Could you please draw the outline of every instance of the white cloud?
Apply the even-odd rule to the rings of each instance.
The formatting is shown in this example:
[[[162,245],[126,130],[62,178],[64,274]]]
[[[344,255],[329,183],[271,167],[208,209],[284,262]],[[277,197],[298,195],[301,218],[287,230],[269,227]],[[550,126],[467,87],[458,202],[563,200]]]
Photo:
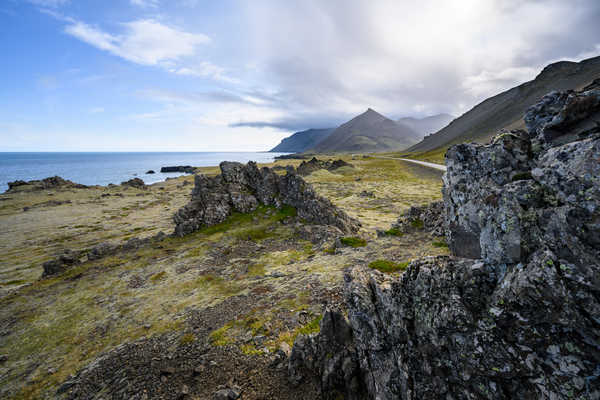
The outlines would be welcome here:
[[[159,0],[130,0],[130,4],[144,8],[157,8],[159,5]]]
[[[197,46],[210,43],[210,38],[203,34],[193,34],[173,28],[151,19],[147,19],[124,23],[124,33],[119,35],[110,34],[90,25],[78,21],[67,26],[65,32],[89,44],[130,61],[144,65],[168,65],[184,57],[195,55]]]
[[[206,78],[208,77],[225,82],[232,83],[239,83],[239,80],[228,76],[225,73],[225,69],[221,67],[205,61],[194,67],[187,67],[173,68],[169,70],[169,71],[178,75],[191,76]]]

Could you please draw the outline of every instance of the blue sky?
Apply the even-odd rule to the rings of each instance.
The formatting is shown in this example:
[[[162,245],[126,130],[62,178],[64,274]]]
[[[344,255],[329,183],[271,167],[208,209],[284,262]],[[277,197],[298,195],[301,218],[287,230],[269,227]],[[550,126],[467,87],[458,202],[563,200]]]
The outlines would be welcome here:
[[[0,10],[0,151],[264,151],[295,130],[333,126],[371,107],[391,117],[424,116],[442,112],[458,115],[487,97],[534,77],[545,64],[561,59],[578,60],[600,54],[600,7],[597,1],[429,1],[413,2],[391,1],[291,1],[125,0],[103,1],[67,0],[2,0]]]

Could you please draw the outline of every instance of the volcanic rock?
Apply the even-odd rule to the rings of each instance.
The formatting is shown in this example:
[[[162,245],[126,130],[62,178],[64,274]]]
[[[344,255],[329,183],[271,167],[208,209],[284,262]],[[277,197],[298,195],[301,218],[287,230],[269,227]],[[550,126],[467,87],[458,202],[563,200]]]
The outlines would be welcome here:
[[[335,226],[345,233],[357,232],[360,224],[334,205],[328,200],[317,195],[311,186],[300,177],[290,171],[283,177],[266,167],[259,170],[254,161],[245,165],[235,162],[222,162],[220,165],[221,175],[214,177],[195,175],[195,186],[192,192],[192,200],[175,214],[174,221],[176,225],[175,234],[181,236],[195,231],[204,226],[209,226],[222,222],[234,211],[246,213],[255,210],[259,204],[274,206],[280,208],[285,205],[296,208],[298,217],[309,222]]]
[[[187,165],[189,166],[172,166],[162,167],[160,171],[162,173],[171,173],[175,172],[188,173],[193,173],[195,172],[195,168],[191,166]]]
[[[529,110],[526,117],[529,130],[499,134],[490,145],[466,144],[454,146],[446,153],[447,172],[444,178],[444,209],[447,239],[454,256],[430,257],[413,261],[401,276],[386,275],[363,266],[357,266],[346,272],[344,294],[351,334],[340,340],[327,328],[313,337],[297,337],[290,363],[291,380],[301,377],[330,383],[329,370],[323,370],[321,359],[335,359],[342,354],[358,361],[360,382],[353,386],[338,379],[334,385],[322,385],[324,397],[343,392],[345,398],[356,395],[355,391],[365,390],[371,399],[535,399],[600,398],[600,273],[600,130],[594,122],[600,110],[599,90],[593,89],[585,92],[552,93]],[[313,343],[337,343],[326,350],[308,344]]]
[[[141,189],[146,188],[146,186],[143,180],[139,178],[134,178],[127,181],[121,183],[122,186],[128,186]]]

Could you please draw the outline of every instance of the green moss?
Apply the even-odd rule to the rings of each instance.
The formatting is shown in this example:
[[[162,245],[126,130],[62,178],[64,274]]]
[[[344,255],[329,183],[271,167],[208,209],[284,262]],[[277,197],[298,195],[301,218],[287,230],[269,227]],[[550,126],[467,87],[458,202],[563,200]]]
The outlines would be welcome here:
[[[359,247],[365,247],[366,245],[366,240],[358,237],[344,237],[340,239],[340,240],[343,245],[356,248]]]
[[[389,236],[395,236],[400,237],[404,235],[403,231],[402,233],[398,228],[392,228],[390,229],[385,231],[384,233]]]
[[[323,250],[324,253],[332,255],[335,254],[335,248],[333,247],[329,247]]]
[[[262,355],[263,351],[259,349],[258,349],[253,345],[249,344],[245,344],[240,346],[240,350],[246,355]]]
[[[322,319],[322,316],[318,316],[309,322],[305,325],[298,329],[297,333],[300,334],[307,335],[315,333],[318,333],[320,330],[320,323]]]
[[[232,327],[234,323],[227,323],[222,327],[210,333],[209,338],[211,342],[214,346],[225,346],[232,343],[232,339],[228,336],[228,332]]]
[[[188,344],[196,340],[195,336],[191,333],[186,333],[188,334],[185,334],[181,337],[180,342],[182,344]]]
[[[257,263],[259,264],[254,264],[249,267],[248,266],[247,274],[250,276],[264,276],[266,271],[265,270],[265,264],[263,263]]]
[[[374,261],[369,264],[369,268],[375,269],[381,272],[388,273],[400,271],[404,271],[408,266],[409,262],[397,263],[387,260],[383,259],[379,259]]]
[[[441,248],[448,248],[448,244],[444,241],[436,241],[432,242],[432,244],[434,247]]]
[[[162,271],[150,277],[150,280],[155,283],[166,278],[166,274],[167,275],[165,271]]]
[[[414,219],[416,220],[412,220],[411,223],[410,223],[413,228],[419,229],[423,229],[424,226],[424,222],[420,219]]]
[[[242,240],[247,240],[258,241],[266,238],[271,236],[263,226],[258,228],[247,228],[235,233],[236,237]]]

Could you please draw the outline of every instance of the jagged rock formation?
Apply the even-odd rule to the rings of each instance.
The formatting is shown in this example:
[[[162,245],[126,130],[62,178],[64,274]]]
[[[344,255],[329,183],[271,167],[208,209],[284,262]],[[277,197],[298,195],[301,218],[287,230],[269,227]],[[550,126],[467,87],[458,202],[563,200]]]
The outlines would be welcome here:
[[[143,180],[139,178],[132,178],[132,179],[122,182],[121,183],[122,186],[128,186],[141,189],[147,188]]]
[[[35,180],[27,181],[19,180],[7,183],[9,188],[5,193],[11,193],[21,189],[30,190],[44,190],[58,188],[87,188],[88,186],[81,184],[76,183],[69,180],[66,180],[59,176],[54,176],[39,180]]]
[[[183,173],[193,173],[195,172],[195,168],[191,166],[169,166],[165,167],[161,167],[160,173],[165,173],[180,172]]]
[[[246,165],[235,162],[222,162],[220,166],[221,174],[215,177],[207,177],[203,175],[196,175],[194,189],[192,193],[192,201],[175,213],[174,220],[176,225],[175,234],[181,236],[196,231],[202,227],[216,224],[222,222],[234,211],[245,213],[255,210],[260,203],[280,208],[284,205],[293,206],[297,211],[298,217],[309,222],[335,226],[345,233],[355,232],[359,229],[360,223],[335,206],[328,200],[317,195],[309,184],[300,177],[290,171],[282,177],[266,167],[259,170],[255,162],[250,162]]]
[[[396,277],[358,266],[346,273],[344,291],[351,333],[341,338],[325,330],[309,340],[319,342],[333,341],[331,359],[345,353],[360,371],[361,385],[372,399],[535,399],[600,398],[600,194],[600,89],[594,88],[584,93],[551,93],[526,113],[527,130],[502,134],[487,146],[475,144],[454,146],[447,154],[447,173],[444,179],[444,205],[449,243],[455,257],[432,257],[413,261],[401,276]],[[303,344],[308,339],[301,338],[296,358],[289,366],[294,381],[301,368],[310,369],[320,379],[326,377],[320,363],[316,368],[313,362],[323,355]],[[337,382],[337,387],[324,390],[351,391],[347,384],[340,381],[343,370],[328,382]]]
[[[311,174],[311,173],[321,169],[325,169],[329,171],[334,171],[339,168],[344,167],[354,167],[352,164],[348,163],[341,159],[333,161],[325,161],[319,160],[314,157],[308,161],[303,161],[297,168],[297,173],[302,176],[306,176]]]
[[[444,203],[440,201],[441,202],[434,202],[428,205],[422,206],[412,206],[399,217],[392,227],[404,233],[413,231],[416,229],[422,229],[436,236],[443,236],[445,233],[445,224]]]

